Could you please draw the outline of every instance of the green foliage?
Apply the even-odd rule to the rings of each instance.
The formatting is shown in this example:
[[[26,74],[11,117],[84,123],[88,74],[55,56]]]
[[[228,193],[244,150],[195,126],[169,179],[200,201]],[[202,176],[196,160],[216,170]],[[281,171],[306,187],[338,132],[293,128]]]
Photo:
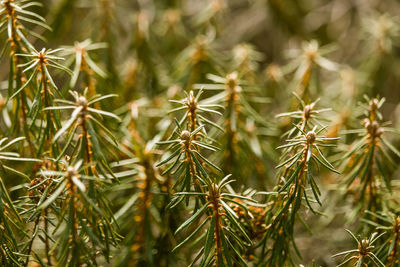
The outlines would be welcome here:
[[[399,109],[399,22],[396,16],[400,10],[400,4],[393,0],[352,3],[348,1],[189,0],[185,1],[123,0],[43,0],[36,2],[24,0],[0,0],[0,37],[2,41],[0,71],[0,266],[39,266],[224,266],[399,266],[400,254]]]

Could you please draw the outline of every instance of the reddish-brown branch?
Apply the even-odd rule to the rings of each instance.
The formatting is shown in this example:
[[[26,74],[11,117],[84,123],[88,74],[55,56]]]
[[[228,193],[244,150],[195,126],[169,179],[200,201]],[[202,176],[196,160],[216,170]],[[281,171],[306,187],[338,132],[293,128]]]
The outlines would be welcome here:
[[[213,210],[213,215],[215,219],[214,236],[216,248],[215,259],[215,266],[220,266],[220,254],[221,256],[223,250],[222,245],[222,241],[221,237],[222,231],[222,215],[220,209],[220,204],[219,202],[220,196],[221,198],[219,189],[217,185],[213,184],[209,191],[208,200]]]

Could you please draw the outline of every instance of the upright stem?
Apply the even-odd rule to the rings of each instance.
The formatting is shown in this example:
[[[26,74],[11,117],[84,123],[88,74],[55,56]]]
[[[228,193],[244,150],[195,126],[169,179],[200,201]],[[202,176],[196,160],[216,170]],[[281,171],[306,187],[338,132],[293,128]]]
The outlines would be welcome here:
[[[227,173],[232,173],[233,168],[235,161],[234,155],[236,151],[236,128],[232,121],[233,119],[237,123],[238,112],[238,108],[237,103],[239,96],[237,90],[237,82],[236,77],[232,74],[229,74],[227,77],[227,109],[226,132],[227,136],[226,162]]]
[[[195,163],[192,157],[191,148],[192,143],[191,142],[190,138],[191,137],[187,138],[184,144],[184,151],[186,158],[186,160],[189,165],[191,178],[192,178],[195,188],[203,193],[205,193],[204,189],[201,185],[201,183],[197,177],[197,170],[195,166]]]
[[[368,210],[376,211],[378,204],[376,197],[376,192],[375,179],[374,175],[376,146],[380,145],[379,144],[378,137],[383,133],[378,122],[376,121],[377,117],[376,113],[378,109],[378,99],[374,99],[369,102],[369,115],[365,122],[365,127],[367,131],[368,137],[367,141],[368,143],[368,151],[366,157],[370,157],[369,162],[367,173],[367,177],[365,183],[366,183],[365,188],[368,187],[369,191]],[[364,193],[364,190],[361,191]]]
[[[87,101],[85,98],[81,98],[83,102],[80,104],[84,107],[83,108],[80,115],[80,125],[82,132],[81,136],[82,140],[83,149],[84,157],[84,161],[85,165],[88,165],[92,163],[92,154],[90,138],[91,139],[88,129],[87,120]],[[95,167],[93,164],[91,167],[91,173],[95,175]],[[88,168],[85,168],[85,174],[87,175],[91,174]]]
[[[187,110],[188,114],[187,116],[189,120],[189,128],[191,132],[195,131],[198,127],[197,126],[197,112],[198,104],[193,94],[193,91],[190,91],[189,96],[188,95],[186,106],[187,104]],[[200,152],[200,148],[198,145],[194,144],[196,150]],[[197,160],[201,163],[200,164],[204,165],[204,163],[202,159],[200,158]],[[196,140],[196,136],[194,136],[192,137],[194,141]]]
[[[46,129],[47,129],[43,138],[47,138],[44,141],[44,149],[45,151],[49,151],[51,156],[54,153],[52,143],[52,139],[56,131],[56,127],[55,122],[53,115],[54,115],[52,110],[47,110],[46,113]],[[48,88],[47,83],[47,77],[45,69],[45,56],[40,54],[39,59],[40,64],[39,67],[39,71],[41,75],[40,81],[42,85],[42,89],[40,93],[41,93],[43,101],[45,105],[45,107],[51,107],[52,105],[50,101],[50,97],[51,93]],[[56,157],[56,155],[52,156]],[[37,152],[40,153],[40,151]]]
[[[8,16],[11,21],[11,35],[10,39],[11,45],[11,57],[12,63],[10,62],[15,68],[16,74],[15,72],[15,77],[11,77],[15,80],[17,89],[22,86],[22,69],[17,66],[21,63],[19,57],[15,56],[15,54],[23,52],[23,51],[20,45],[20,39],[16,31],[17,27],[17,21],[14,8],[11,5],[11,1],[7,1],[5,4]],[[22,127],[32,155],[35,155],[35,150],[29,135],[29,130],[27,122],[26,94],[23,90],[18,97],[17,95],[16,101],[20,101],[21,109],[21,114],[20,118],[21,120],[20,128],[22,124]]]
[[[189,147],[185,147],[185,153],[187,161],[189,165],[190,171],[191,176],[195,185],[200,185],[200,183],[197,178],[196,175],[197,175],[197,171],[195,167],[195,163],[193,161],[192,156],[190,152],[190,148]]]
[[[81,129],[82,127],[82,137],[84,140],[84,160],[85,164],[87,164],[91,163],[91,156],[90,139],[90,135],[89,135],[86,123],[86,118],[82,118]]]
[[[377,206],[376,200],[375,197],[375,190],[376,192],[374,177],[374,167],[375,147],[375,138],[373,138],[371,145],[372,155],[371,156],[371,162],[369,166],[368,167],[368,174],[367,181],[369,189],[369,194],[370,196],[368,208],[369,210],[374,212],[376,210]]]
[[[142,190],[139,197],[141,201],[139,208],[139,225],[138,232],[135,244],[130,248],[135,251],[143,248],[145,243],[146,230],[149,222],[147,221],[148,215],[148,207],[150,204],[152,195],[150,190],[155,175],[154,172],[153,165],[148,157],[150,155],[142,155],[144,158],[142,162],[145,172],[144,179],[139,185]]]
[[[192,94],[192,91],[189,96],[188,102],[187,105],[188,112],[189,124],[190,131],[192,131],[196,130],[197,126],[196,113],[197,107],[197,103]]]
[[[215,228],[214,233],[216,248],[215,263],[217,264],[214,266],[220,266],[219,262],[220,260],[220,255],[223,249],[222,247],[221,236],[222,227],[221,222],[221,215],[219,210],[220,206],[218,199],[219,197],[215,196],[211,201],[213,202],[211,202],[213,209],[213,213],[215,220]]]

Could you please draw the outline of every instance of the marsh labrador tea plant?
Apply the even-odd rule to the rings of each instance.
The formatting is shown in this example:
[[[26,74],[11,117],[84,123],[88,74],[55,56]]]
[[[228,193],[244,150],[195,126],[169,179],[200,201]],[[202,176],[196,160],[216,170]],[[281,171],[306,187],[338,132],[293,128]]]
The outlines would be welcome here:
[[[147,266],[257,267],[282,266],[400,266],[400,89],[400,26],[398,1],[296,0],[167,0],[163,1],[147,0],[0,0],[0,239],[0,266],[10,267]]]

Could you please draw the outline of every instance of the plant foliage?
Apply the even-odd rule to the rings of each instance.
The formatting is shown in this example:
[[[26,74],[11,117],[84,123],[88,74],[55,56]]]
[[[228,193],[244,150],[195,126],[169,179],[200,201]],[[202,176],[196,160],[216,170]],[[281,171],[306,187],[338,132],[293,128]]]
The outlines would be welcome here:
[[[400,257],[399,106],[399,20],[400,4],[395,0],[356,2],[341,0],[328,1],[260,0],[131,0],[39,0],[0,0],[0,248],[0,265],[5,267],[96,266],[231,266],[399,266]]]

